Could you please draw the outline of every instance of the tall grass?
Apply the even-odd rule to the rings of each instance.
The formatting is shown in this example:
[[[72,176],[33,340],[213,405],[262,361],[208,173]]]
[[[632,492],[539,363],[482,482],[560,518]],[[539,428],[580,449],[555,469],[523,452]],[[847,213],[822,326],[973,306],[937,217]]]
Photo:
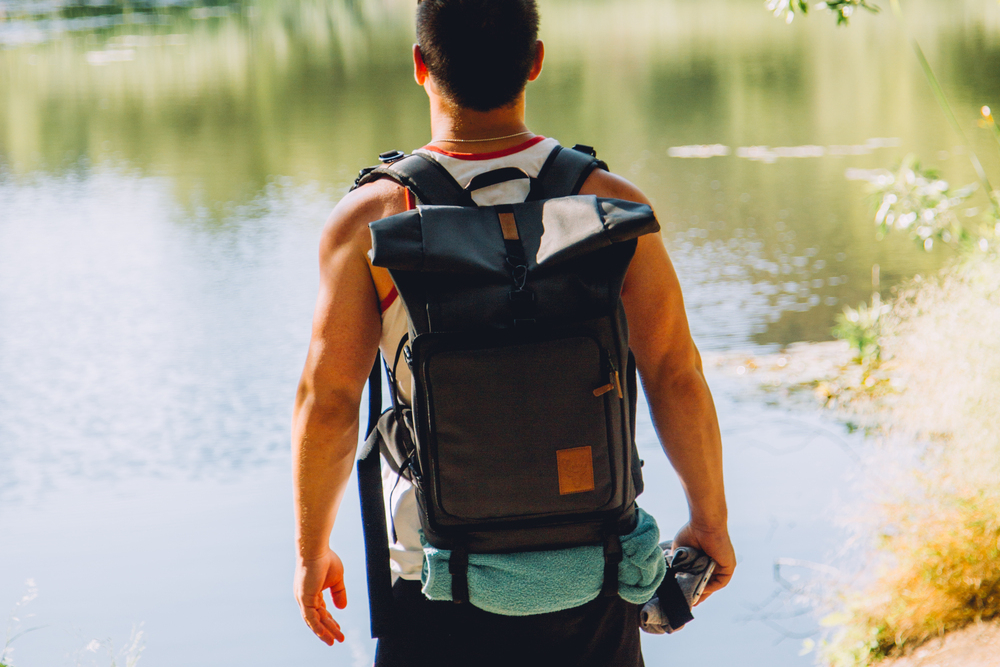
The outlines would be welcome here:
[[[145,648],[144,633],[140,624],[133,626],[128,642],[116,652],[113,640],[109,638],[102,641],[95,639],[76,651],[73,656],[76,667],[97,666],[99,660],[96,655],[99,651],[106,654],[110,667],[136,667]],[[27,591],[13,607],[7,619],[4,643],[0,648],[0,667],[16,667],[13,656],[15,650],[13,643],[26,634],[50,627],[43,625],[25,627],[25,619],[36,616],[25,608],[38,597],[38,588],[32,578],[26,581]]]
[[[865,565],[873,574],[860,586],[856,580],[833,591],[839,610],[827,620],[841,629],[820,650],[821,659],[836,667],[855,667],[906,652],[933,637],[978,621],[1000,618],[1000,431],[1000,315],[1000,256],[981,253],[944,272],[937,280],[918,282],[897,299],[880,337],[888,372],[901,381],[902,391],[884,408],[887,439],[920,450],[915,465],[901,465],[890,457],[867,471],[873,486],[881,490],[875,519],[865,527],[873,558]]]

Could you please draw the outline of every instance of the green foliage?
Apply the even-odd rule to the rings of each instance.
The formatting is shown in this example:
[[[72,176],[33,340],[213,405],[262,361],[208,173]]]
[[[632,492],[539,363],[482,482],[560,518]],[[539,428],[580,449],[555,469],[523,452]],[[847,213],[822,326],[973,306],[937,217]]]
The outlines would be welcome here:
[[[892,310],[889,305],[880,303],[877,299],[870,305],[863,303],[856,309],[846,306],[843,312],[836,317],[836,326],[831,330],[836,338],[847,341],[856,354],[855,359],[856,363],[869,367],[877,365],[881,359],[882,349],[880,343],[880,328],[885,316]]]
[[[853,15],[856,9],[863,9],[873,13],[878,13],[881,9],[876,5],[870,4],[863,0],[828,0],[819,5],[836,14],[837,25],[847,25],[851,16]]]
[[[819,644],[819,654],[824,663],[832,667],[864,667],[874,661],[880,660],[885,656],[880,649],[878,637],[880,629],[862,624],[851,624],[852,616],[842,613],[831,615],[823,620],[824,625],[834,625],[842,627],[832,640],[822,640]]]
[[[816,7],[828,10],[836,15],[837,25],[847,25],[856,10],[863,9],[876,14],[881,10],[877,5],[871,4],[864,0],[829,0],[818,3]],[[808,14],[808,4],[806,0],[767,0],[764,6],[777,17],[783,16],[788,24],[792,22],[796,13]]]
[[[791,23],[797,11],[807,15],[808,11],[808,4],[806,0],[767,0],[765,7],[777,17],[784,16],[787,23]]]
[[[832,667],[863,667],[918,645],[949,630],[1000,616],[1000,570],[996,566],[1000,533],[1000,500],[995,491],[960,489],[942,493],[933,477],[928,477],[924,499],[904,501],[884,506],[886,528],[878,547],[892,565],[883,569],[872,586],[847,598],[844,610],[825,619],[825,624],[839,627],[837,634],[820,646],[820,656]]]
[[[893,229],[905,231],[925,250],[931,250],[936,240],[957,247],[967,247],[973,240],[973,235],[957,213],[959,209],[977,189],[976,183],[953,191],[947,182],[941,179],[936,170],[923,168],[914,155],[908,155],[893,171],[879,170],[871,173],[867,179],[872,190],[877,208],[875,219],[881,237]]]

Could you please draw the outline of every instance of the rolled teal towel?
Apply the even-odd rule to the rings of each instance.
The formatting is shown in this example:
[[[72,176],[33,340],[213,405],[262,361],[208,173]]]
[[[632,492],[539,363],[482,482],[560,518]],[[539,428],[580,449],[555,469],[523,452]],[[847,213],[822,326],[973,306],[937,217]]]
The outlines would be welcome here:
[[[469,599],[471,604],[488,612],[513,616],[523,616],[559,611],[587,603],[599,595],[603,580],[603,549],[599,545],[558,550],[501,554],[470,554],[468,569]],[[638,508],[636,529],[621,538],[624,559],[619,566],[619,595],[627,601],[642,605],[651,598],[665,575],[666,566],[659,544],[659,532],[655,518]],[[448,570],[450,551],[435,548],[426,543],[421,533],[425,556],[422,574],[423,594],[431,600],[451,600],[451,576]]]

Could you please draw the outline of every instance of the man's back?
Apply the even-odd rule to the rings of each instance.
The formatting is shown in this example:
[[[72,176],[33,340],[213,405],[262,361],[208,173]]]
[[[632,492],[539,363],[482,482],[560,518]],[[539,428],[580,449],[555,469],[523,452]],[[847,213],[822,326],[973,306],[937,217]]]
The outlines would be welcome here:
[[[371,239],[367,224],[408,209],[404,188],[382,179],[353,191],[338,204],[323,232],[320,247],[321,278],[310,349],[297,396],[293,430],[298,555],[295,594],[307,624],[328,644],[344,638],[322,599],[322,590],[329,588],[337,608],[347,604],[342,564],[327,542],[352,467],[357,440],[358,410],[362,391],[384,331],[380,306],[393,290],[391,275],[368,262]],[[705,596],[726,584],[736,564],[727,531],[718,425],[698,354],[690,336],[677,279],[659,234],[640,237],[620,295],[628,318],[629,341],[661,443],[682,480],[691,511],[691,521],[675,536],[674,545],[700,547],[720,564]],[[432,144],[441,150],[482,154],[513,148],[531,135],[524,123],[524,83],[540,74],[544,49],[534,38],[537,21],[532,0],[479,1],[423,0],[418,6],[418,46],[414,48],[415,76],[430,97]],[[569,629],[564,642],[545,620],[546,614],[492,618],[470,606],[409,597],[400,626],[403,631],[425,618],[430,625],[408,639],[380,640],[380,665],[420,664],[434,645],[452,645],[457,627],[472,635],[462,645],[481,656],[483,647],[502,645],[488,638],[490,625],[507,631],[501,640],[512,651],[520,637],[534,637],[543,645],[573,653],[572,663],[608,664],[639,665],[637,618],[627,608],[613,607],[620,598],[599,598],[611,606],[595,611],[584,606],[564,611],[579,619],[561,618],[560,625]],[[586,179],[580,193],[649,203],[639,190],[623,178],[597,170]],[[592,640],[598,626],[607,645],[635,646],[611,661]],[[481,618],[476,626],[456,626],[456,613]],[[526,649],[516,654],[524,665],[540,651]],[[439,664],[470,664],[471,653],[465,654]],[[426,604],[447,606],[430,615]],[[490,21],[479,21],[474,12],[490,14]],[[480,31],[480,37],[470,42],[467,31]],[[472,11],[471,24],[460,15]]]

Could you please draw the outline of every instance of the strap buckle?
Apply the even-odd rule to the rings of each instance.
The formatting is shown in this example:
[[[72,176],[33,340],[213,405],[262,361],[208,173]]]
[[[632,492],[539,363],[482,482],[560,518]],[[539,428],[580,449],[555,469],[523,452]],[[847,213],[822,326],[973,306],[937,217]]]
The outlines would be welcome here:
[[[523,264],[517,264],[515,265],[508,261],[508,267],[510,271],[512,280],[517,291],[523,291],[526,281],[528,270],[527,266]]]
[[[390,151],[384,152],[378,155],[380,163],[385,164],[389,164],[404,157],[405,157],[405,153],[399,150],[394,150]]]
[[[353,185],[353,189],[357,188],[362,180],[369,174],[377,168],[375,167],[367,167],[362,169],[361,169],[358,176],[355,180]]]

